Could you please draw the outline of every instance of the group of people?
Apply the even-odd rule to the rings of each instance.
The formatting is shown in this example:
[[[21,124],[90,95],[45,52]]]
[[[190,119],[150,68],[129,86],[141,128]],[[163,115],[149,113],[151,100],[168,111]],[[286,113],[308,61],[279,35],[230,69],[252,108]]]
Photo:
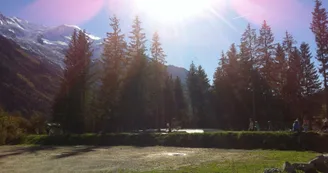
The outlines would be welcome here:
[[[301,129],[301,126],[298,119],[296,119],[293,124],[293,126],[292,131],[296,131],[298,132],[302,131],[302,129],[303,127],[303,131],[306,132],[309,130],[309,121],[307,120],[303,120],[303,124]],[[328,132],[328,119],[326,118],[324,119],[323,119],[321,128],[320,129],[321,132],[326,132],[324,133]]]
[[[292,127],[292,131],[298,132],[302,131],[302,129],[303,127],[303,131],[306,132],[309,130],[309,121],[305,119],[303,120],[302,128],[300,124],[300,123],[298,119],[296,119],[293,123]]]
[[[253,121],[250,117],[249,129],[247,130],[252,131],[260,131],[260,127],[258,121]]]
[[[293,123],[291,131],[298,132],[304,131],[305,132],[309,131],[310,125],[310,123],[308,119],[304,119],[302,125],[298,119],[296,119]],[[251,131],[260,131],[260,126],[258,122],[259,121],[254,121],[250,118],[249,122],[249,126],[248,130]],[[328,132],[328,120],[327,118],[323,120],[323,124],[320,130],[323,132]],[[273,130],[272,124],[271,121],[268,121],[268,126],[267,130],[269,131]]]

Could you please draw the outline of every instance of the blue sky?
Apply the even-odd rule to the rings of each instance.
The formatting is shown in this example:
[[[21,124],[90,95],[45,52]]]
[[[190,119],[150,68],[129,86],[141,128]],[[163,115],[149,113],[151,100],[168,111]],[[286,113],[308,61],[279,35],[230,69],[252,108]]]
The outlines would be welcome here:
[[[37,23],[51,26],[55,26],[61,24],[73,24],[78,25],[96,36],[104,37],[106,32],[110,31],[108,19],[110,15],[116,14],[121,20],[121,25],[123,32],[127,34],[131,30],[130,26],[135,15],[139,15],[143,23],[149,44],[153,33],[158,30],[164,49],[167,55],[168,64],[179,66],[188,69],[191,61],[204,67],[210,79],[212,78],[214,71],[217,66],[219,57],[222,50],[226,51],[233,42],[239,44],[241,34],[246,27],[247,23],[251,23],[252,27],[259,28],[263,20],[267,20],[268,24],[271,25],[277,42],[281,42],[285,32],[287,30],[292,34],[299,44],[303,41],[309,43],[314,54],[315,46],[314,37],[310,30],[311,14],[314,4],[313,0],[209,0],[212,4],[198,13],[179,19],[177,12],[172,6],[154,7],[159,8],[154,11],[147,5],[140,9],[137,2],[147,0],[18,0],[2,0],[2,4],[0,7],[0,12],[8,16],[16,16]],[[174,0],[186,2],[185,6],[181,7],[181,13],[190,10],[194,11],[199,9],[191,9],[191,7],[196,8],[200,0]],[[166,14],[170,15],[170,19],[163,18]],[[328,3],[324,2],[324,6],[328,8]],[[192,1],[198,2],[193,5]]]

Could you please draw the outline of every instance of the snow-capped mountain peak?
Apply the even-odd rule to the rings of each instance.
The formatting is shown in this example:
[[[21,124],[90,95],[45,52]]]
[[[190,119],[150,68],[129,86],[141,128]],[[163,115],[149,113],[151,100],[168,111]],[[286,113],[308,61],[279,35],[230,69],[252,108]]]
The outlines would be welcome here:
[[[17,43],[23,48],[32,52],[33,52],[41,58],[45,58],[57,64],[62,65],[65,51],[68,47],[72,34],[74,30],[82,30],[81,28],[75,25],[64,24],[59,26],[51,27],[35,24],[25,20],[15,17],[8,17],[0,13],[0,34],[8,38],[13,40]],[[96,57],[100,55],[101,48],[102,44],[101,45],[102,40],[101,38],[88,33],[89,38],[92,40],[94,49],[98,51],[93,55]]]
[[[81,28],[75,25],[71,25],[65,24],[59,26],[51,27],[46,26],[32,23],[23,19],[15,17],[8,17],[0,13],[0,35],[12,40],[16,43],[30,55],[30,57],[36,58],[40,60],[46,60],[52,63],[57,64],[63,68],[64,66],[63,60],[74,30],[82,30]],[[89,33],[86,35],[91,39],[92,43],[93,54],[93,58],[100,58],[102,53],[103,48],[102,39]],[[175,68],[174,66],[169,66],[168,69],[170,73],[174,76],[180,76],[181,79],[184,79],[186,75],[186,70],[184,69]]]
[[[79,26],[66,24],[63,24],[62,27],[67,27],[74,28],[78,30],[82,30]]]

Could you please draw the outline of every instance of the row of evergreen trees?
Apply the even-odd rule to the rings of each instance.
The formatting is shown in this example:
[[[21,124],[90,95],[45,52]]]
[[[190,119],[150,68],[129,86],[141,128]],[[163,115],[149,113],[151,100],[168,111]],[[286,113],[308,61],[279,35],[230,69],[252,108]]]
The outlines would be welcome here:
[[[166,126],[166,123],[172,124],[174,120],[182,123],[186,122],[187,106],[181,80],[168,75],[165,64],[165,54],[161,46],[158,34],[154,33],[150,50],[151,58],[146,54],[147,50],[145,45],[146,41],[145,34],[142,29],[140,20],[137,16],[133,22],[131,34],[129,35],[130,43],[125,42],[125,36],[121,31],[118,18],[114,16],[110,20],[110,25],[113,32],[107,33],[107,37],[104,41],[104,48],[101,63],[101,71],[91,72],[90,66],[94,65],[91,61],[92,53],[91,44],[89,39],[84,31],[75,31],[72,36],[71,42],[65,58],[65,70],[61,89],[55,100],[54,108],[53,121],[61,123],[64,129],[70,132],[79,133],[87,131],[128,131],[137,129],[154,128],[162,128]],[[96,81],[92,80],[95,76],[101,76]]]
[[[298,46],[291,34],[287,32],[282,43],[275,42],[274,35],[265,20],[258,34],[249,24],[242,36],[240,44],[232,44],[230,48],[226,53],[222,52],[219,64],[214,75],[213,85],[210,85],[207,75],[201,66],[196,67],[194,63],[191,64],[185,86],[180,79],[168,75],[165,64],[165,54],[163,50],[157,32],[153,36],[149,56],[145,45],[146,37],[138,17],[134,19],[128,43],[124,40],[126,36],[121,32],[118,19],[114,16],[110,20],[111,32],[107,33],[101,62],[102,66],[100,71],[90,71],[92,51],[90,41],[84,31],[74,32],[65,60],[66,66],[61,89],[55,100],[53,120],[62,124],[63,128],[69,132],[80,133],[87,131],[93,132],[104,131],[128,131],[140,129],[154,128],[161,129],[168,125],[178,124],[183,127],[234,129],[246,129],[248,125],[248,119],[252,118],[261,122],[274,121],[276,126],[280,123],[289,123],[296,118],[301,119],[305,118],[310,119],[320,113],[322,105],[320,98],[321,83],[312,59],[309,45],[303,42]],[[324,87],[327,88],[327,80],[328,31],[326,10],[322,8],[321,1],[317,0],[311,25],[317,44],[317,58],[321,65],[320,73],[322,73],[324,80]],[[93,85],[91,81],[94,76],[100,76]]]
[[[287,31],[282,43],[275,43],[273,34],[270,28],[264,20],[264,22],[257,37],[255,30],[248,26],[242,37],[239,52],[233,43],[226,54],[222,53],[219,65],[214,76],[214,91],[216,107],[218,114],[219,122],[222,122],[221,126],[228,128],[247,128],[247,120],[251,118],[261,122],[273,121],[276,122],[291,122],[297,118],[301,119],[305,118],[309,119],[315,115],[320,109],[320,103],[314,96],[319,92],[321,87],[320,80],[313,62],[311,62],[312,57],[308,43],[301,43],[300,47],[295,46],[296,42]]]

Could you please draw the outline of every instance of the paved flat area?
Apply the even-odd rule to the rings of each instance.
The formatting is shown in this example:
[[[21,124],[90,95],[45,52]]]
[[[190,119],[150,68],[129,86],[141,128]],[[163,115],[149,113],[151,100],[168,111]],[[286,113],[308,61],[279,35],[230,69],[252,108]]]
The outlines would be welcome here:
[[[0,173],[43,173],[48,172],[52,173],[81,172],[119,172],[161,170],[168,170],[176,169],[181,167],[195,165],[210,162],[223,162],[229,160],[236,160],[247,157],[258,157],[249,151],[235,150],[208,149],[190,148],[164,147],[130,147],[126,146],[110,147],[84,146],[56,147],[45,146],[41,147],[37,146],[0,146]]]

